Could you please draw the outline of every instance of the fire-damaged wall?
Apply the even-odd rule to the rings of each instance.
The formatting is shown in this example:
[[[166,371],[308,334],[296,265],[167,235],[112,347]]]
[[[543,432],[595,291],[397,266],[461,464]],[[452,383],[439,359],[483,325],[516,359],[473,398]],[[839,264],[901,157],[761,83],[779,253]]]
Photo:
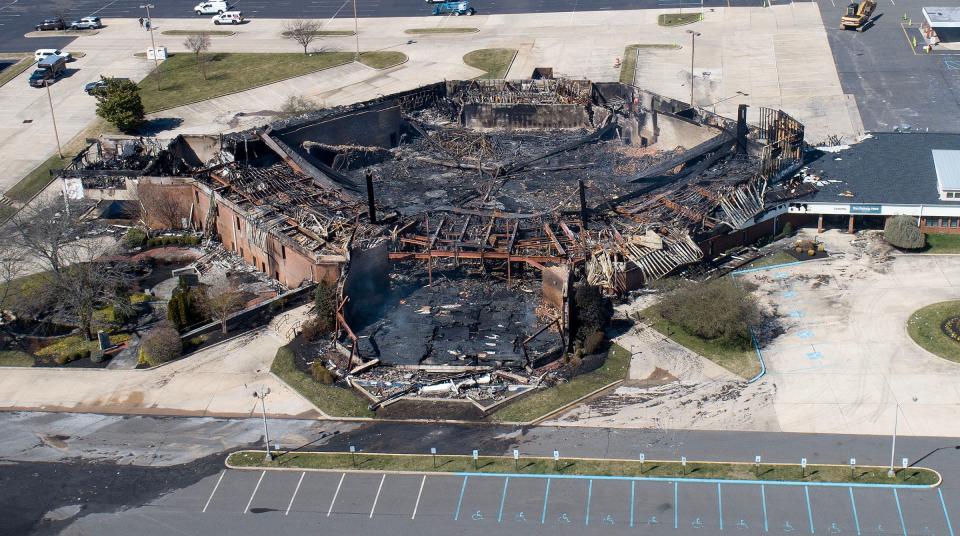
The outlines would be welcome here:
[[[578,128],[591,126],[590,119],[586,106],[571,104],[552,104],[546,105],[522,104],[473,103],[463,106],[461,123],[468,128]]]
[[[287,127],[274,130],[271,134],[292,147],[299,147],[303,142],[308,141],[332,145],[345,145],[374,146],[388,148],[396,147],[399,143],[402,120],[401,107],[396,101],[374,103],[366,108],[324,117]]]
[[[344,285],[343,296],[349,298],[344,308],[344,318],[351,327],[358,329],[380,314],[382,307],[390,292],[390,283],[389,274],[392,266],[388,257],[389,247],[388,242],[374,247],[365,249],[352,248],[350,252],[350,260],[346,279]]]

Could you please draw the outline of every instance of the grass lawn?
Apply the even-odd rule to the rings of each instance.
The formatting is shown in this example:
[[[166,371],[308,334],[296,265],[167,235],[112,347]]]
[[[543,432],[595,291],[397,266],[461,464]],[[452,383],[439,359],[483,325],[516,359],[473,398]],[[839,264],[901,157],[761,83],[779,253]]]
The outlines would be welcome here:
[[[22,351],[12,350],[14,351],[0,351],[0,366],[17,367],[32,367],[34,364],[34,359],[32,355]]]
[[[653,329],[670,338],[675,342],[712,361],[745,379],[750,379],[760,372],[760,365],[754,350],[732,347],[698,337],[688,332],[681,327],[659,316],[655,311],[655,306],[645,309],[640,313],[642,317],[650,322]]]
[[[335,417],[374,417],[373,413],[367,408],[368,402],[351,390],[330,385],[325,385],[316,381],[310,376],[297,368],[295,364],[293,351],[284,345],[278,351],[271,367],[271,372],[322,410],[325,414]]]
[[[193,36],[203,34],[214,37],[218,36],[222,36],[222,37],[235,35],[235,32],[226,30],[212,30],[208,31],[200,30],[167,30],[161,32],[162,35],[181,36]]]
[[[64,151],[66,158],[60,158],[56,153],[46,160],[17,183],[9,190],[4,194],[9,198],[15,201],[24,202],[28,201],[52,182],[54,177],[50,171],[61,169],[70,162],[70,157],[68,152]]]
[[[488,419],[495,422],[529,422],[548,414],[563,406],[615,381],[624,379],[630,364],[631,353],[619,346],[612,344],[607,358],[602,366],[595,370],[575,377],[568,382],[538,391],[523,397],[490,415]]]
[[[620,83],[635,85],[636,66],[639,53],[644,49],[679,49],[679,46],[672,44],[633,44],[625,47],[624,54],[621,65],[620,78]]]
[[[417,28],[404,30],[404,33],[412,35],[446,34],[471,33],[475,33],[479,32],[479,28],[461,27],[441,27],[439,28]]]
[[[920,309],[913,313],[907,323],[907,331],[910,336],[919,346],[936,355],[954,362],[960,362],[960,341],[954,340],[943,331],[942,326],[947,319],[960,315],[960,300],[936,303]]]
[[[480,79],[501,79],[505,78],[512,64],[517,53],[517,50],[504,48],[492,48],[472,51],[463,56],[464,63],[472,67],[485,71],[485,74],[478,77]]]
[[[2,86],[26,70],[34,64],[33,55],[29,54],[0,54],[0,60],[18,60],[16,64],[11,65],[0,72],[0,86]]]
[[[679,26],[694,23],[703,19],[700,13],[675,13],[673,14],[662,14],[658,16],[658,24],[661,26]]]
[[[353,62],[354,52],[324,52],[308,55],[293,53],[208,53],[207,80],[202,79],[193,54],[177,54],[170,57],[160,65],[161,90],[157,92],[156,73],[152,73],[140,82],[140,94],[147,113],[201,101],[333,67]],[[375,68],[383,68],[407,59],[404,54],[394,51],[361,53],[360,62]]]
[[[92,352],[98,348],[98,342],[95,336],[92,341],[86,341],[81,335],[71,335],[61,339],[57,342],[36,351],[36,356],[43,358],[53,359],[63,356],[69,356],[75,353]],[[131,335],[124,333],[110,335],[110,340],[113,345],[120,344],[129,340]]]
[[[758,268],[796,262],[798,260],[784,251],[777,251],[750,262],[738,269],[745,269]]]
[[[944,254],[960,254],[960,234],[950,234],[932,233],[926,235],[927,247],[924,251],[925,253]]]
[[[344,470],[432,472],[457,473],[510,473],[517,474],[679,478],[702,478],[707,479],[861,483],[893,483],[922,486],[929,486],[939,482],[939,474],[926,468],[910,468],[898,470],[893,478],[887,477],[887,467],[856,467],[853,471],[846,465],[808,465],[804,471],[798,464],[763,464],[758,468],[750,463],[688,462],[685,468],[679,461],[647,461],[642,463],[632,460],[562,458],[556,463],[552,458],[522,457],[516,462],[513,457],[479,456],[475,466],[472,456],[437,455],[435,468],[433,457],[429,455],[357,453],[353,458],[350,453],[283,452],[272,461],[266,463],[263,451],[240,451],[229,455],[227,460],[232,466],[275,468],[298,468]]]
[[[310,32],[311,35],[318,36],[351,36],[355,35],[355,32],[351,30],[320,30],[318,31]],[[282,37],[289,37],[291,34],[291,32],[282,32]]]

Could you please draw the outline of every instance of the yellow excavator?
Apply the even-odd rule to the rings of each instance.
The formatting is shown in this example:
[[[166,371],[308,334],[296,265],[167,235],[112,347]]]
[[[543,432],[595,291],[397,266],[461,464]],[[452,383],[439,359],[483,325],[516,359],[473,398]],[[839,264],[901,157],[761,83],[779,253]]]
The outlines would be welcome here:
[[[859,32],[863,31],[865,25],[869,20],[877,5],[875,0],[861,0],[861,3],[852,3],[848,5],[846,12],[841,18],[841,29],[854,29]]]

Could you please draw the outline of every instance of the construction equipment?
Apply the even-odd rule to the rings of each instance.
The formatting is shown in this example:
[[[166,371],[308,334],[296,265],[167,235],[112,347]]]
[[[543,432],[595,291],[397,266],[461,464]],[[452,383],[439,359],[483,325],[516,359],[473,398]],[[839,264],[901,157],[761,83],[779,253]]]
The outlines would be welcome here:
[[[869,20],[876,7],[876,0],[863,0],[859,3],[852,3],[848,5],[846,12],[841,18],[841,29],[854,29],[859,32],[863,31],[864,27]]]

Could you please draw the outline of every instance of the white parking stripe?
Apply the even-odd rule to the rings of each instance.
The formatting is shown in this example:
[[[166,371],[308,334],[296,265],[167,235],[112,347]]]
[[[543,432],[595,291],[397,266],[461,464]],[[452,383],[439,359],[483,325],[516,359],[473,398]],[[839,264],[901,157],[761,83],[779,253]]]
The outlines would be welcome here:
[[[224,469],[220,475],[211,493],[202,510],[202,513],[205,513],[224,476],[226,471]]]
[[[424,487],[426,478],[426,475],[424,475],[421,484],[412,514],[411,519],[415,519],[419,504]]]
[[[379,485],[369,516],[369,519],[373,517],[374,513],[385,479],[386,474],[384,474]]]
[[[328,518],[331,514],[331,513],[340,490],[345,477],[345,473],[343,473],[337,487],[334,495],[332,499],[327,513]]]
[[[291,509],[293,503],[299,490],[306,473],[303,472],[294,491],[293,495],[291,498],[285,513],[285,515],[288,515]]]
[[[254,498],[261,483],[265,475],[266,471],[264,470],[261,475],[246,506],[244,510],[244,514],[248,512]]]

